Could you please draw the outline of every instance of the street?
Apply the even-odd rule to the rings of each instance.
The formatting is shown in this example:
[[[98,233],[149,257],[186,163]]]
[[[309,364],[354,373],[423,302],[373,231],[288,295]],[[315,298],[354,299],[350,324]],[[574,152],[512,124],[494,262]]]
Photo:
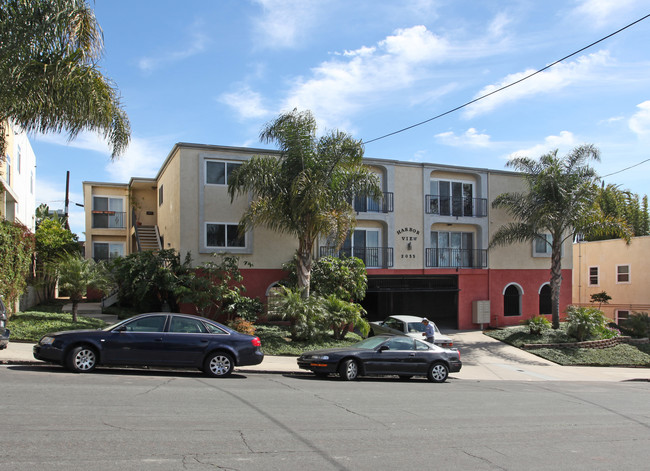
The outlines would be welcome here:
[[[103,368],[92,374],[76,375],[54,366],[13,365],[0,367],[2,390],[0,440],[0,470],[147,470],[259,469],[296,470],[319,469],[363,470],[419,468],[491,470],[543,469],[568,470],[646,469],[650,453],[650,382],[535,382],[450,380],[443,384],[434,384],[422,379],[370,378],[345,383],[334,378],[319,381],[309,374],[237,374],[225,379],[211,379],[192,371],[151,371]]]

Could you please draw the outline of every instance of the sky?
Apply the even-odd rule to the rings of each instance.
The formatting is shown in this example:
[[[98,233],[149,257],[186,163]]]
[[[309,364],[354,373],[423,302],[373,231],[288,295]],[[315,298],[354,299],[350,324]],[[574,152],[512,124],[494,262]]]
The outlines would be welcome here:
[[[175,143],[183,142],[215,145],[274,148],[259,141],[261,126],[291,109],[312,110],[321,133],[338,128],[365,142],[365,157],[504,170],[512,156],[538,157],[556,149],[562,156],[581,144],[593,144],[601,151],[601,161],[592,164],[604,181],[644,196],[650,192],[650,18],[643,21],[503,91],[421,125],[387,137],[381,137],[443,114],[542,68],[650,14],[648,0],[332,0],[95,0],[92,4],[104,35],[104,55],[99,64],[102,73],[116,84],[132,127],[131,144],[123,156],[111,162],[109,146],[100,137],[86,133],[69,142],[65,134],[30,135],[37,160],[37,204],[46,203],[53,209],[63,209],[67,170],[70,174],[70,229],[84,241],[83,181],[128,183],[131,177],[154,177]]]

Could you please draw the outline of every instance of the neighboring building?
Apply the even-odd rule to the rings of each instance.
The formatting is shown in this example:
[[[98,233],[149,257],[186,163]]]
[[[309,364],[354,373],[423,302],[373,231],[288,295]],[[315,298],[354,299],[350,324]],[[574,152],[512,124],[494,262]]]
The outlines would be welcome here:
[[[500,193],[526,189],[523,181],[517,173],[438,164],[416,163],[365,158],[365,162],[379,177],[385,196],[382,201],[356,197],[357,228],[339,251],[322,239],[314,257],[355,255],[365,261],[368,271],[368,292],[363,304],[373,321],[391,314],[411,314],[425,316],[448,328],[468,329],[483,325],[501,326],[518,324],[521,320],[541,313],[550,315],[550,254],[543,244],[517,244],[488,250],[490,236],[509,219],[504,211],[491,209],[491,203]],[[106,259],[148,249],[174,248],[184,257],[189,251],[197,265],[209,260],[213,253],[229,253],[253,264],[253,268],[242,268],[248,295],[265,300],[270,288],[286,274],[281,269],[282,264],[291,259],[297,247],[294,238],[258,227],[239,238],[238,223],[249,198],[236,198],[232,203],[227,193],[228,176],[236,167],[254,155],[279,155],[271,150],[178,143],[174,147],[154,179],[133,178],[128,184],[84,182],[87,258]],[[564,246],[561,310],[571,301],[571,244]],[[145,242],[145,233],[154,243]]]
[[[632,312],[650,312],[650,272],[647,265],[650,254],[650,236],[633,237],[628,245],[621,239],[575,243],[573,251],[573,304],[583,306],[598,306],[590,301],[592,294],[605,292],[612,298],[608,304],[603,304],[600,308],[606,316],[616,322],[627,319]]]
[[[14,126],[7,125],[6,148],[4,158],[0,160],[0,217],[14,222],[18,222],[24,225],[33,232],[35,231],[35,182],[36,162],[35,155],[25,132],[21,131]]]

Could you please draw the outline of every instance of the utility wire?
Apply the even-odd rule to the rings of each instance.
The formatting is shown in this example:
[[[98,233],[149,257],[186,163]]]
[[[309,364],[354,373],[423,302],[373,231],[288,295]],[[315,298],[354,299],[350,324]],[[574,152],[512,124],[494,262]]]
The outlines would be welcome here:
[[[609,177],[610,176],[620,173],[638,166],[646,162],[650,161],[650,159],[646,159],[641,162],[618,171],[602,176],[601,178]]]
[[[644,20],[650,17],[650,14],[645,16],[594,42],[546,66],[518,80],[468,102],[438,115],[421,122],[412,125],[370,140],[362,142],[368,144],[411,129],[422,125],[452,113],[504,90],[528,79],[560,63],[565,60],[582,52],[602,42],[619,33]]]

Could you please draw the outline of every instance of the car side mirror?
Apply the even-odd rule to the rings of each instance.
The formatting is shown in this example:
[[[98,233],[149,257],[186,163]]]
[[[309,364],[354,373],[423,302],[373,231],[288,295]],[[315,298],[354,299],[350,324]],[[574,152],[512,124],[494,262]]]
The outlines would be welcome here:
[[[386,345],[381,345],[378,350],[380,352],[388,350],[390,350],[390,347]]]
[[[122,325],[115,329],[116,332],[126,332],[127,330],[125,325]]]

